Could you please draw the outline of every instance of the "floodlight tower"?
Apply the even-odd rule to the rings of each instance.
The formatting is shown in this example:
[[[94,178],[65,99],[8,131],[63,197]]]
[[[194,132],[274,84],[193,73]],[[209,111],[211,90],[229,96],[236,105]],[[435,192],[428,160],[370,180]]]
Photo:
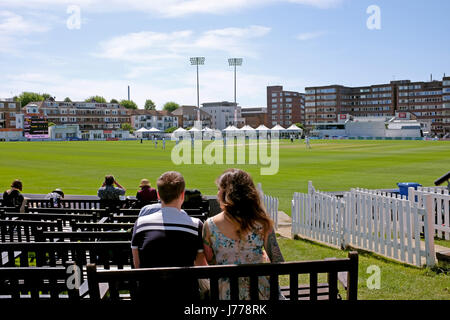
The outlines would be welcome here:
[[[241,66],[242,64],[243,59],[241,58],[229,58],[228,60],[229,66],[233,66],[234,68],[234,101],[235,105],[234,120],[236,127],[237,125],[237,113],[236,94],[236,68],[237,66]]]
[[[195,65],[196,66],[197,76],[197,108],[198,106],[197,115],[197,121],[200,121],[199,96],[199,65],[204,65],[205,59],[204,57],[191,57],[190,60],[191,65]]]

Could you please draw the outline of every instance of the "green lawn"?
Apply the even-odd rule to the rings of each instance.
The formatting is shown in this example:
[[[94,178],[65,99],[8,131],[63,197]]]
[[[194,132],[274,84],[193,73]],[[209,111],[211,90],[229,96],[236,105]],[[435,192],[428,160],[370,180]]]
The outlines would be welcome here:
[[[450,300],[450,272],[446,275],[443,273],[438,273],[428,269],[421,269],[407,266],[381,258],[371,254],[359,254],[358,300]],[[343,258],[347,257],[348,252],[335,249],[301,240],[280,239],[279,243],[285,259],[291,261],[314,260],[319,260],[330,257]],[[366,282],[372,273],[367,273],[368,266],[374,265],[379,267],[381,276],[380,281],[380,289],[369,289]],[[326,275],[320,275],[319,280],[326,281]],[[284,279],[284,285],[288,285],[287,279]],[[342,296],[344,292],[341,287],[340,291]]]
[[[212,195],[218,192],[213,181],[228,167],[238,167],[250,172],[256,182],[262,182],[264,192],[280,198],[280,209],[290,214],[290,201],[294,192],[306,192],[308,180],[312,180],[316,188],[325,191],[342,191],[353,187],[376,188],[395,188],[397,182],[417,182],[429,187],[436,178],[449,170],[450,156],[450,142],[422,141],[336,141],[312,140],[312,150],[307,150],[302,142],[283,141],[280,146],[280,162],[278,174],[271,176],[260,176],[260,167],[256,165],[174,165],[171,160],[172,142],[167,142],[167,150],[155,149],[152,142],[146,141],[142,144],[137,141],[97,142],[22,142],[0,143],[0,188],[6,189],[14,178],[22,179],[25,193],[47,193],[57,187],[62,188],[66,194],[94,194],[102,183],[105,174],[114,174],[119,182],[127,188],[127,195],[135,195],[140,179],[147,178],[154,184],[160,173],[169,170],[178,170],[184,175],[188,188],[198,188],[203,194]],[[429,270],[410,267],[365,254],[360,256],[359,281],[359,299],[450,299],[450,277]],[[286,260],[301,260],[322,259],[328,257],[345,257],[348,253],[304,241],[281,239],[280,244]],[[366,271],[369,265],[378,265],[381,270],[381,290],[369,290],[365,284],[369,275]],[[448,242],[442,241],[442,245],[448,246]]]
[[[147,178],[154,184],[158,176],[163,172],[169,170],[179,170],[185,177],[188,188],[198,188],[205,194],[214,194],[218,192],[213,181],[228,167],[238,167],[250,172],[256,182],[261,182],[265,193],[278,197],[280,201],[280,209],[290,214],[290,202],[293,192],[306,192],[308,180],[312,180],[316,188],[325,191],[337,191],[346,190],[352,187],[377,188],[395,188],[397,182],[417,182],[427,186],[449,169],[450,151],[450,142],[424,141],[390,141],[312,140],[312,150],[307,150],[303,142],[295,141],[294,145],[287,141],[283,141],[280,146],[280,161],[278,174],[271,176],[261,176],[259,165],[174,165],[171,160],[171,150],[174,142],[168,142],[166,151],[162,149],[160,144],[156,150],[152,142],[146,141],[141,145],[139,141],[97,142],[8,142],[0,143],[0,188],[6,189],[14,178],[22,178],[25,193],[48,193],[52,188],[60,187],[68,194],[87,194],[94,195],[101,184],[105,174],[114,174],[120,183],[127,188],[127,195],[135,195],[140,179]]]

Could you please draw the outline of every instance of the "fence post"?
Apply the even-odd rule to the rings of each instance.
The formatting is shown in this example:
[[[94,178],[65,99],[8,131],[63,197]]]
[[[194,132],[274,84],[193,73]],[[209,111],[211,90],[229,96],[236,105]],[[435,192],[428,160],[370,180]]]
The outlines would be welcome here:
[[[345,193],[343,201],[340,202],[339,209],[339,229],[340,245],[342,249],[345,249],[348,243],[348,232],[347,223],[348,219],[349,203],[349,193]]]
[[[315,192],[315,188],[313,186],[312,181],[308,181],[308,194],[311,194]]]
[[[435,235],[434,226],[434,203],[432,195],[428,194],[426,197],[426,210],[424,220],[424,233],[425,241],[426,263],[429,268],[436,264],[436,260],[434,244],[434,233]]]

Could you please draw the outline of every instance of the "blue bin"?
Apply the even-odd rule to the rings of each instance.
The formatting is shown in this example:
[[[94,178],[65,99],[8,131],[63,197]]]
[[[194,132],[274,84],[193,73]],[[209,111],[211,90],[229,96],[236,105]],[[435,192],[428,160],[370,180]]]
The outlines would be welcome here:
[[[413,187],[416,191],[417,189],[417,187],[421,187],[422,185],[418,183],[408,182],[406,183],[397,183],[398,187],[399,187],[399,191],[400,195],[408,197],[408,188]]]

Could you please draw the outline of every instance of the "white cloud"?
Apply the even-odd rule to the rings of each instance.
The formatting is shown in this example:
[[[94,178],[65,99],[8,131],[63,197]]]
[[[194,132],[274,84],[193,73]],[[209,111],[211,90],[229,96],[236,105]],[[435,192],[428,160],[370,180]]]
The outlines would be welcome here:
[[[18,8],[50,8],[54,9],[68,6],[69,5],[79,5],[82,11],[95,12],[122,12],[126,11],[139,12],[144,12],[165,17],[177,17],[200,13],[207,14],[223,14],[238,11],[255,7],[269,5],[286,2],[315,7],[325,9],[337,6],[345,0],[152,0],[148,1],[138,0],[2,0],[3,7]]]
[[[189,30],[185,30],[168,33],[155,32],[149,31],[136,32],[114,37],[99,44],[100,51],[93,54],[97,57],[139,63],[147,62],[160,59],[186,59],[187,54],[194,54],[197,52],[216,51],[220,51],[228,53],[254,57],[258,56],[257,50],[252,50],[250,39],[262,37],[268,33],[272,29],[262,26],[251,26],[247,28],[230,28],[218,29],[206,31],[198,35]]]
[[[9,11],[2,10],[4,11],[0,11],[0,35],[7,36],[25,35],[36,32],[44,32],[50,28],[40,23],[35,23],[24,18],[24,17]]]
[[[10,11],[2,10],[0,12],[0,53],[5,53],[19,55],[20,53],[20,48],[26,45],[32,44],[36,44],[36,40],[31,40],[26,37],[32,34],[47,32],[50,28],[45,22],[39,23]]]
[[[310,32],[298,34],[296,37],[296,39],[303,41],[311,40],[317,38],[318,38],[325,35],[327,33],[323,31],[319,31],[317,32]]]

